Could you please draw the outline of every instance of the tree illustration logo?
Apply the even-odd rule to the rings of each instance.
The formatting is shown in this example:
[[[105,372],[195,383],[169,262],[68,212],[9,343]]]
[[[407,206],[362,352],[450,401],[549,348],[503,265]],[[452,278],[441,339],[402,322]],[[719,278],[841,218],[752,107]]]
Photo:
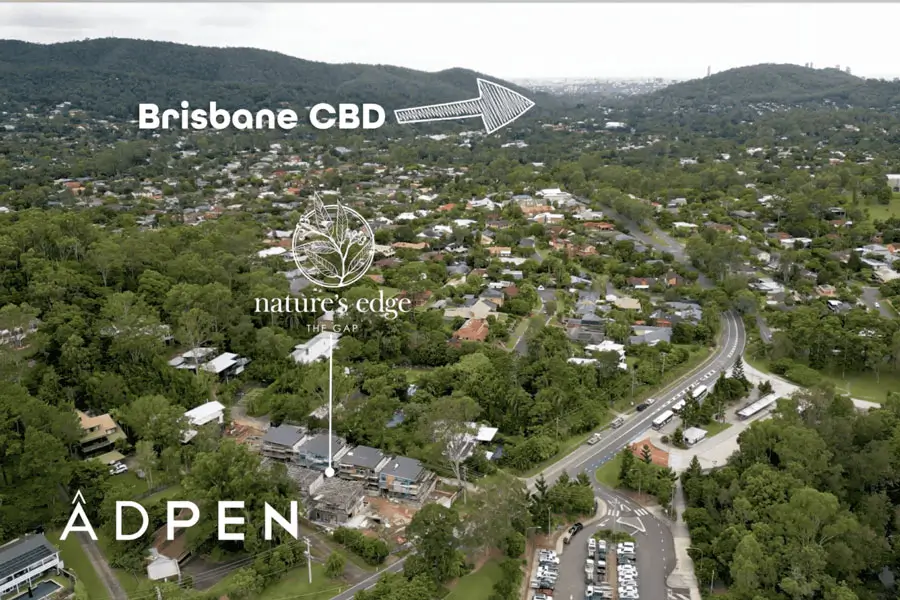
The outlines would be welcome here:
[[[356,211],[342,205],[339,200],[336,204],[325,205],[317,194],[313,198],[313,209],[302,216],[295,230],[292,245],[295,263],[301,272],[313,283],[326,288],[339,288],[351,285],[363,277],[371,266],[374,256],[374,235],[366,220]]]

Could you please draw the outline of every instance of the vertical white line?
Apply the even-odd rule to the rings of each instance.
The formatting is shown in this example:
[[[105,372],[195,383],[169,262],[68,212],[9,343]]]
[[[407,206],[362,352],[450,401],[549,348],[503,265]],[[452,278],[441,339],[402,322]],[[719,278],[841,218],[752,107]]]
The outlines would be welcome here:
[[[330,331],[329,338],[329,378],[328,407],[328,426],[329,430],[328,445],[328,469],[326,474],[329,477],[333,476],[334,472],[332,464],[332,439],[333,435],[332,428],[333,400],[333,360],[334,338],[334,333]]]

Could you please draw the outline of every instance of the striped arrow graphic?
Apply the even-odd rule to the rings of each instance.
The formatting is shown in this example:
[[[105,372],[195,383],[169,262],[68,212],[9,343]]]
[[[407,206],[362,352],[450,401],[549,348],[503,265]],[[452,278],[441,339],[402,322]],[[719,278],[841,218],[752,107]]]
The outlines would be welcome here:
[[[493,133],[516,120],[535,105],[533,101],[508,88],[492,82],[478,78],[477,82],[479,93],[478,98],[446,103],[394,110],[398,123],[405,124],[480,117],[488,134]]]

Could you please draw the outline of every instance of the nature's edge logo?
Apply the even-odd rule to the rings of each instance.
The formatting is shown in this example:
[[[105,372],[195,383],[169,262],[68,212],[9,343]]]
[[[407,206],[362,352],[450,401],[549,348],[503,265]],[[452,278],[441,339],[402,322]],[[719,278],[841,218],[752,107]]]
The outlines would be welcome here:
[[[335,289],[349,286],[363,277],[371,266],[375,252],[374,234],[367,222],[358,212],[342,205],[339,200],[335,204],[325,205],[316,193],[313,199],[313,208],[301,217],[295,229],[292,242],[292,248],[296,265],[309,281],[322,287]],[[309,264],[301,261],[305,257]]]
[[[292,255],[297,268],[310,283],[323,289],[336,291],[358,282],[370,270],[375,254],[375,240],[371,227],[360,213],[343,205],[338,199],[335,204],[325,205],[318,194],[314,194],[312,208],[300,218],[292,237]],[[283,298],[255,298],[255,313],[310,313],[336,310],[343,314],[349,307],[348,299],[341,297],[313,297],[289,295]],[[400,314],[411,311],[412,301],[408,298],[385,297],[384,290],[379,290],[378,298],[359,298],[355,304],[356,311],[363,313],[376,313],[389,320],[396,319]],[[318,331],[325,328],[318,326],[307,326],[312,330]],[[328,329],[339,331],[339,325],[332,324]],[[348,330],[356,330],[354,325]]]

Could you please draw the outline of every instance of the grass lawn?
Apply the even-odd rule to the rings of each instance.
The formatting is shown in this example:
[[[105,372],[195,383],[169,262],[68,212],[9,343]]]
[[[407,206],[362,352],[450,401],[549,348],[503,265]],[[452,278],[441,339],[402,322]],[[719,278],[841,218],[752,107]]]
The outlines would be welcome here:
[[[287,598],[302,598],[306,600],[328,600],[350,586],[347,582],[330,580],[324,575],[324,566],[314,563],[312,567],[312,585],[309,582],[307,565],[288,571],[281,580],[265,589],[259,596],[257,600],[281,600]]]
[[[653,396],[668,385],[684,376],[685,374],[694,369],[710,357],[710,348],[702,347],[693,351],[687,361],[671,369],[667,369],[661,383],[655,386],[635,386],[634,400],[629,396],[618,400],[614,405],[614,410],[618,412],[628,412],[635,406],[644,400]],[[628,362],[627,356],[625,361]]]
[[[859,374],[855,373],[848,373],[843,379],[840,372],[821,373],[823,380],[833,383],[838,392],[862,400],[879,403],[884,402],[888,391],[900,389],[900,374],[894,373],[882,373],[877,380],[874,373]],[[746,359],[746,362],[755,368],[765,373],[771,373],[767,361],[758,359]]]
[[[421,376],[430,371],[430,369],[422,368],[405,368],[400,370],[406,375],[407,379],[410,383],[416,383],[421,377]]]
[[[124,473],[111,477],[110,481],[118,490],[115,497],[124,499],[127,498],[133,498],[138,495],[144,493],[150,488],[147,479],[140,479],[132,470]]]
[[[394,297],[402,291],[398,288],[394,288],[385,286],[378,288],[383,291],[385,298],[390,298]]]
[[[506,348],[513,351],[521,336],[523,336],[527,330],[530,322],[528,318],[522,318],[514,330],[510,333],[508,342],[506,344]]]
[[[490,560],[477,571],[461,578],[455,585],[452,590],[443,600],[487,600],[491,595],[493,589],[494,583],[500,579],[502,575],[498,560]]]
[[[621,457],[617,454],[613,459],[608,461],[596,470],[595,475],[598,482],[612,488],[618,487],[619,483],[618,477],[621,463]]]
[[[78,579],[83,583],[90,597],[99,600],[107,596],[107,591],[88,557],[83,551],[74,534],[69,536],[64,540],[59,539],[62,530],[45,533],[48,540],[60,549],[61,557],[67,569],[73,571]]]
[[[180,485],[174,485],[170,487],[155,493],[142,500],[141,503],[146,507],[154,503],[165,500],[175,498],[181,493],[182,489]]]
[[[893,216],[900,216],[900,193],[894,193],[890,204],[886,205],[882,205],[874,202],[866,205],[866,207],[869,211],[870,219],[872,221],[879,220],[883,221]]]
[[[733,424],[726,422],[722,422],[714,421],[706,425],[703,425],[701,428],[707,431],[707,438],[710,438],[728,429]]]

